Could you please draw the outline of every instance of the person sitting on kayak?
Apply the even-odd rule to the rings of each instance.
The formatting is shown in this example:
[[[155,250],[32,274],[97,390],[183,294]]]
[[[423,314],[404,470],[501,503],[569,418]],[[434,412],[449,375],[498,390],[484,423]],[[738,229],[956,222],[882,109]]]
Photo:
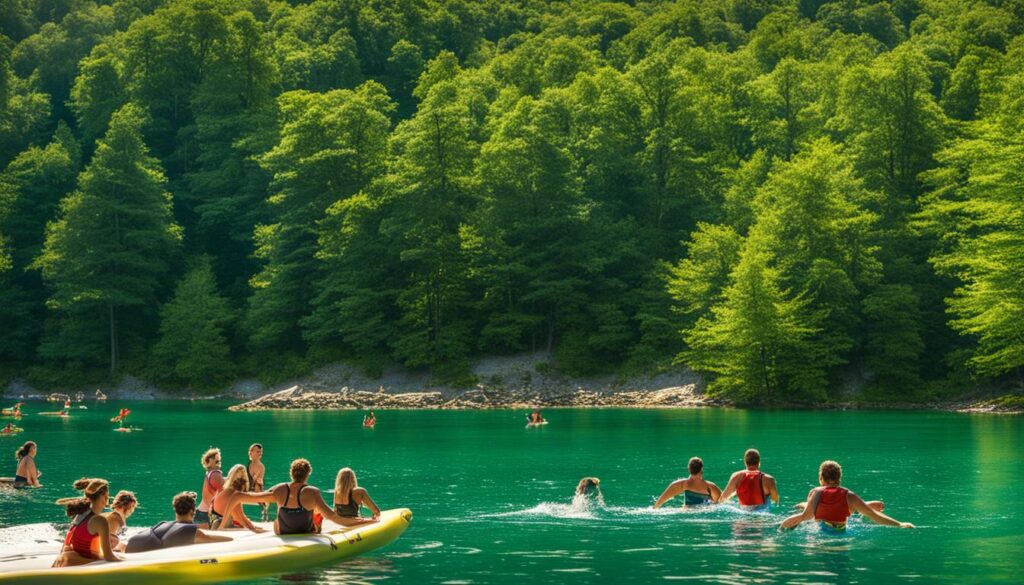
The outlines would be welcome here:
[[[717,501],[721,503],[726,501],[735,493],[742,509],[750,511],[760,511],[769,509],[772,501],[776,506],[780,502],[775,478],[760,471],[760,453],[755,449],[748,449],[744,455],[746,469],[733,473]]]
[[[42,487],[38,479],[43,474],[37,470],[34,459],[37,453],[37,445],[32,441],[26,441],[16,452],[18,463],[14,481],[14,487]]]
[[[319,533],[320,523],[316,522],[315,513],[327,518],[340,525],[349,527],[376,522],[376,519],[361,519],[345,518],[339,515],[325,503],[319,489],[306,483],[313,470],[308,460],[299,458],[293,461],[290,467],[291,483],[282,483],[274,486],[266,492],[241,494],[240,503],[277,503],[278,510],[274,525],[275,535]]]
[[[715,503],[722,493],[717,485],[703,479],[703,460],[698,457],[692,457],[688,463],[689,477],[682,479],[678,479],[670,484],[654,504],[655,509],[659,508],[673,498],[681,494],[683,495],[683,505],[688,506],[702,505]]]
[[[266,531],[251,522],[246,516],[242,508],[241,496],[249,490],[248,476],[246,467],[240,464],[236,464],[230,469],[222,489],[215,494],[211,501],[209,514],[211,519],[210,524],[213,530],[223,530],[243,527],[257,533]]]
[[[373,411],[370,411],[364,418],[363,422],[363,426],[367,427],[371,427],[375,426],[375,416]]]
[[[529,424],[539,424],[545,422],[545,421],[539,409],[536,409],[529,415],[528,420]]]
[[[6,433],[9,434],[13,433],[19,429],[12,424],[14,423],[8,422],[5,426],[0,432]]]
[[[130,553],[144,552],[166,548],[196,544],[231,541],[232,537],[208,534],[199,528],[193,521],[196,508],[196,494],[192,492],[182,492],[173,497],[172,504],[176,517],[174,521],[163,521],[152,527],[131,537],[126,544],[125,552]]]
[[[264,490],[265,471],[265,467],[261,460],[263,453],[263,449],[262,445],[258,443],[253,443],[249,449],[249,463],[246,468],[250,490],[260,492]],[[259,504],[261,511],[261,519],[265,522],[268,518],[268,505],[264,503]]]
[[[221,471],[221,451],[217,448],[209,448],[201,458],[201,462],[206,471],[202,487],[200,504],[194,516],[196,523],[206,528],[210,528],[210,504],[217,492],[221,490],[224,484],[224,477]]]
[[[109,494],[108,482],[103,479],[91,479],[83,478],[73,483],[74,489],[84,492],[82,497],[59,499],[56,503],[66,508],[67,516],[73,519],[60,553],[52,567],[58,568],[81,565],[98,560],[113,562],[123,560],[116,556],[111,548],[109,526],[107,521],[101,514],[106,505]]]
[[[819,470],[819,482],[821,487],[813,488],[808,495],[807,502],[802,511],[785,519],[780,526],[784,529],[791,529],[803,522],[812,519],[818,521],[824,528],[834,530],[845,530],[847,520],[853,512],[858,512],[878,524],[908,528],[914,528],[913,524],[895,520],[877,509],[880,502],[866,502],[853,492],[841,487],[842,469],[837,462],[828,460],[821,463]]]
[[[365,507],[371,510],[373,520],[380,519],[380,509],[370,497],[366,490],[358,486],[356,476],[353,470],[347,467],[339,470],[336,479],[333,504],[335,512],[343,518],[360,518],[360,507]]]
[[[134,493],[126,490],[121,490],[114,497],[110,513],[100,514],[107,520],[110,536],[111,548],[118,552],[123,552],[124,548],[124,543],[119,539],[127,534],[127,518],[131,516],[136,509],[138,504],[137,499]]]

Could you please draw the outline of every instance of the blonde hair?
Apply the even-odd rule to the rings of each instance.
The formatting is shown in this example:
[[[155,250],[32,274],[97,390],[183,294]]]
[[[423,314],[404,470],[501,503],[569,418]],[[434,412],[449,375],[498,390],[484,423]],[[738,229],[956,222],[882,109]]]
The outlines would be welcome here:
[[[827,484],[831,486],[837,486],[840,484],[842,476],[842,469],[839,463],[831,460],[827,460],[822,462],[819,468],[819,474],[822,480]]]
[[[204,468],[209,469],[211,468],[209,463],[215,455],[220,455],[220,449],[215,447],[211,447],[202,455],[201,459],[201,463]]]
[[[121,509],[126,510],[137,506],[138,502],[134,492],[124,490],[120,490],[114,497],[111,506],[112,509]]]
[[[358,487],[356,475],[350,467],[340,469],[336,477],[335,490],[335,499],[339,499],[343,496],[347,503],[351,503],[351,491]]]
[[[247,471],[244,465],[241,464],[237,464],[232,466],[225,480],[225,485],[239,491],[248,491],[249,483]]]
[[[70,519],[89,510],[95,502],[101,498],[104,498],[104,503],[109,491],[108,480],[96,478],[82,478],[73,483],[74,489],[83,492],[82,496],[70,498],[63,498],[56,501],[57,505],[65,506],[67,515]]]

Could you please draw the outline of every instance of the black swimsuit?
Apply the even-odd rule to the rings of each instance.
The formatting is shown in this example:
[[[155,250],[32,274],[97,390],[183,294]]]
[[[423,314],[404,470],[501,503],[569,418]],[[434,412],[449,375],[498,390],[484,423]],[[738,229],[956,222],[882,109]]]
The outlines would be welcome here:
[[[290,507],[285,506],[290,498],[290,484],[286,484],[287,491],[285,500],[283,504],[279,506],[277,516],[279,534],[283,535],[288,534],[305,534],[318,532],[313,519],[314,515],[312,511],[306,509],[301,506],[301,492],[307,486],[303,485],[299,488],[296,497],[296,507]]]
[[[335,502],[335,512],[342,517],[358,517],[360,506],[355,500],[354,495],[350,492],[349,497],[349,501],[347,504],[343,504]]]

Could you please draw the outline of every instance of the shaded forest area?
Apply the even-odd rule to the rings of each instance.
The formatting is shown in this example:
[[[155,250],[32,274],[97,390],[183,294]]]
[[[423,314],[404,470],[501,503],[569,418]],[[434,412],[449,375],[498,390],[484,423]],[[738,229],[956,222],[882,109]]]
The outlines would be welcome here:
[[[438,382],[471,384],[467,366],[475,356],[551,350],[551,368],[571,375],[654,372],[681,362],[706,375],[709,391],[748,403],[825,402],[852,379],[871,397],[905,401],[935,398],[969,379],[1021,383],[1024,347],[1024,0],[708,0],[632,2],[470,0],[0,0],[0,371],[58,387],[130,373],[176,388],[211,389],[243,374],[278,380],[334,360],[349,360],[375,373],[391,362],[430,370]]]

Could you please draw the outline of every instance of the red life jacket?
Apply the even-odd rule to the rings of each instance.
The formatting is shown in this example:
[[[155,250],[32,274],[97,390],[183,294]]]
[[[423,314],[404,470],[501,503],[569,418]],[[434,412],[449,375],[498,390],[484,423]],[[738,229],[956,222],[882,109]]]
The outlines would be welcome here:
[[[840,487],[825,487],[819,491],[819,495],[814,512],[816,520],[823,521],[831,524],[844,525],[851,514],[848,503],[847,496],[849,492],[847,489]]]
[[[759,471],[752,471],[748,470],[740,481],[736,488],[736,492],[739,503],[744,506],[759,506],[765,504],[767,500],[764,493],[763,478],[764,474]]]
[[[64,544],[65,550],[69,549],[74,551],[83,557],[97,559],[103,558],[100,555],[101,550],[98,534],[93,534],[89,531],[88,526],[89,520],[95,515],[91,510],[86,514],[80,515],[73,522],[65,539]]]

